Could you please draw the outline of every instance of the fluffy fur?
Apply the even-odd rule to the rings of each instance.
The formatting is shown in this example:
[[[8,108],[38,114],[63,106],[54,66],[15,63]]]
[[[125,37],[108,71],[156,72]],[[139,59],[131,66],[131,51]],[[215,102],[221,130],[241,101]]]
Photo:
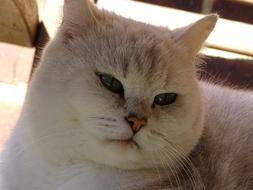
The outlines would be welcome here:
[[[108,12],[97,10],[95,6],[84,0],[65,1],[63,22],[56,36],[45,49],[41,62],[30,85],[22,114],[3,155],[2,190],[68,190],[137,189],[231,189],[252,189],[252,149],[253,97],[251,93],[212,86],[197,81],[195,67],[198,52],[207,37],[214,27],[217,19],[217,15],[210,15],[189,26],[173,31],[160,27],[156,27],[126,19]],[[124,85],[124,99],[109,91],[101,83],[96,73],[108,73],[118,79]],[[135,136],[124,118],[130,111],[148,118],[148,123]],[[178,101],[168,106],[152,106],[155,96],[165,92],[173,92],[178,94]],[[132,137],[136,143],[125,141]]]

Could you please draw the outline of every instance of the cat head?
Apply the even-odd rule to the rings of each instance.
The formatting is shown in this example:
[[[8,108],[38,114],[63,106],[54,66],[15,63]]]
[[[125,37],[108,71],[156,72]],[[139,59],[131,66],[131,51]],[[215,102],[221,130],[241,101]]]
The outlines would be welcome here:
[[[56,36],[45,50],[40,66],[34,77],[30,90],[30,100],[38,103],[40,111],[35,120],[43,120],[43,127],[37,127],[34,133],[41,136],[49,133],[54,134],[45,144],[46,149],[55,148],[50,154],[63,159],[80,161],[87,160],[106,165],[126,169],[147,168],[155,166],[161,166],[165,163],[170,165],[175,161],[188,154],[193,148],[201,135],[203,122],[203,116],[202,99],[196,77],[195,65],[197,61],[197,54],[205,40],[214,27],[217,20],[217,15],[210,15],[184,28],[171,31],[163,27],[157,27],[127,19],[97,8],[88,1],[82,0],[71,1],[65,0],[63,22]]]

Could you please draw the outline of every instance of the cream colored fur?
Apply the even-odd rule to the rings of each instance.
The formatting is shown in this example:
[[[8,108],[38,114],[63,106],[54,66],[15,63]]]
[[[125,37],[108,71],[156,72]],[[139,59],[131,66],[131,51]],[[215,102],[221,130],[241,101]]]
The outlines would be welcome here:
[[[193,167],[193,171],[185,171],[190,180],[181,183],[176,187],[179,182],[184,181],[180,177],[180,170],[186,162],[191,166],[191,162],[185,161],[201,137],[205,121],[224,122],[230,122],[230,118],[238,118],[236,110],[240,107],[243,117],[239,120],[234,120],[233,126],[238,122],[238,131],[244,120],[248,125],[252,120],[252,104],[248,104],[253,99],[250,93],[233,91],[204,84],[199,84],[196,78],[195,69],[196,56],[203,43],[214,27],[217,19],[216,15],[207,16],[187,27],[173,31],[160,27],[156,27],[126,19],[105,11],[100,11],[93,5],[84,0],[69,1],[65,0],[63,23],[56,36],[49,44],[45,50],[38,68],[30,85],[22,114],[3,154],[2,180],[4,185],[0,190],[104,190],[125,189],[129,190],[138,189],[183,189],[186,183],[195,189],[203,189],[204,184],[198,171]],[[139,131],[133,138],[138,143],[139,148],[130,143],[111,142],[111,140],[122,140],[129,139],[134,134],[124,119],[129,112],[136,112],[148,114],[148,124]],[[102,86],[95,72],[111,74],[124,85],[124,100],[120,98]],[[152,107],[153,100],[156,95],[165,92],[176,92],[179,96],[177,100],[173,105],[165,107]],[[240,104],[237,93],[241,95]]]

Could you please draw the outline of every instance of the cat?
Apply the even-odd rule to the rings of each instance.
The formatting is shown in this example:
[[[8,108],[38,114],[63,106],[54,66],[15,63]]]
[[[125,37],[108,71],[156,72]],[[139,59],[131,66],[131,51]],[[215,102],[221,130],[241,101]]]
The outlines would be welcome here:
[[[86,0],[65,0],[62,23],[55,37],[46,47],[28,90],[23,110],[17,125],[2,154],[3,160],[1,171],[1,190],[150,190],[208,189],[213,190],[249,190],[253,188],[253,93],[248,91],[239,91],[202,82],[197,80],[196,68],[200,60],[198,53],[204,42],[215,26],[218,15],[208,15],[188,26],[172,31],[163,27],[157,27],[128,19],[103,10],[98,10],[95,5]]]

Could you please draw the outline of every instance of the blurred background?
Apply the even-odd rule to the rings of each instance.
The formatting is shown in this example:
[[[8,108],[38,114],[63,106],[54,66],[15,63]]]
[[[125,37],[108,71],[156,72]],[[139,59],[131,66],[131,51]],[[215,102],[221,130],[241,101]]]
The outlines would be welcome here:
[[[183,26],[195,21],[203,16],[203,14],[218,13],[221,17],[214,31],[208,39],[206,44],[201,52],[203,56],[204,62],[199,73],[199,78],[216,84],[230,86],[241,89],[253,89],[253,0],[150,0],[97,0],[96,2],[99,8],[103,8],[129,18],[132,18],[139,21],[160,26],[164,26],[172,29]],[[0,152],[3,148],[3,145],[14,126],[20,113],[23,103],[27,87],[34,71],[38,65],[42,49],[48,41],[54,36],[58,26],[61,22],[63,0],[2,0],[0,3]]]

